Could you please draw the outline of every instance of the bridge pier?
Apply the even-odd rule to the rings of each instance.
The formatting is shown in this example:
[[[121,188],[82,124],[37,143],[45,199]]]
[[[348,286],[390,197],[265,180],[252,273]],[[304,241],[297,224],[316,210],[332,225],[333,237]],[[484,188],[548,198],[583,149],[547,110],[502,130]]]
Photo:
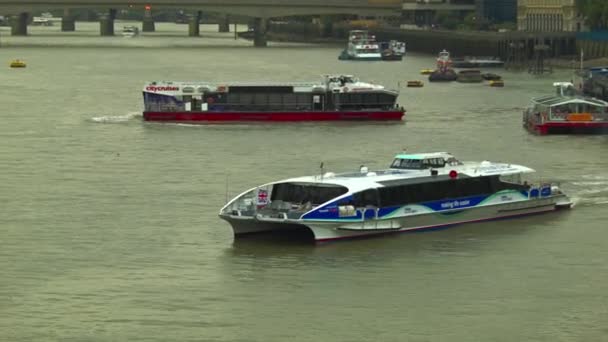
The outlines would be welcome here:
[[[142,25],[142,32],[154,32],[155,30],[155,23],[150,8],[146,8],[144,14]]]
[[[255,18],[253,23],[254,35],[254,46],[257,47],[266,47],[267,45],[267,39],[266,35],[267,27],[267,19],[263,18]]]
[[[202,15],[201,11],[197,11],[197,13],[193,15],[189,16],[189,36],[192,37],[196,37],[200,36],[200,22]]]
[[[100,18],[100,32],[101,36],[114,36],[114,22],[116,15],[116,9],[110,9],[107,14],[103,14]]]
[[[219,21],[218,30],[221,34],[222,33],[230,32],[230,27],[229,16],[227,15],[223,15],[225,16],[220,17]]]
[[[64,9],[64,13],[62,18],[61,27],[61,31],[64,32],[71,32],[75,31],[75,17],[71,15],[70,16],[69,9]]]
[[[332,35],[333,29],[333,20],[332,16],[324,15],[319,18],[319,28],[320,36],[323,37],[329,37]]]
[[[14,36],[26,36],[28,35],[27,30],[27,26],[29,17],[29,13],[23,12],[11,18],[11,34]]]

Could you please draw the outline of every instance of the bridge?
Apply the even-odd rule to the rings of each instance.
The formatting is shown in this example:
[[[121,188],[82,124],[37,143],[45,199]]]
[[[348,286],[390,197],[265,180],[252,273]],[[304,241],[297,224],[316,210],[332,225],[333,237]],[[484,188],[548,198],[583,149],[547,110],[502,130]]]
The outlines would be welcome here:
[[[401,16],[402,0],[0,0],[0,14],[13,15],[11,22],[13,35],[27,35],[27,25],[30,12],[63,9],[62,31],[75,31],[75,18],[69,14],[69,9],[91,8],[106,10],[105,14],[100,17],[100,35],[105,36],[114,36],[114,23],[117,9],[138,9],[145,10],[142,31],[147,32],[154,31],[155,27],[151,9],[157,10],[178,9],[192,11],[196,13],[189,18],[189,36],[198,36],[202,11],[223,14],[225,19],[219,26],[221,32],[229,31],[228,15],[234,15],[245,16],[254,18],[254,46],[266,46],[266,24],[269,18],[302,15],[318,15],[349,14],[371,16]]]
[[[146,5],[156,9],[186,9],[263,18],[268,18],[299,15],[350,14],[372,16],[393,16],[401,14],[402,0],[0,0],[0,13],[9,14],[56,9],[97,8],[116,9],[139,8],[143,10]]]

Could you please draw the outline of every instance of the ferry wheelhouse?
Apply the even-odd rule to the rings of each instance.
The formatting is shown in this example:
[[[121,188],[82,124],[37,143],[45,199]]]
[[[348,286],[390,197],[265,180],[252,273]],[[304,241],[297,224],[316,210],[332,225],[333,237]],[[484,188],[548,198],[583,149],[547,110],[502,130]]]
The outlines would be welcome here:
[[[395,102],[399,94],[397,90],[390,90],[381,85],[362,82],[352,75],[331,75],[318,82],[300,83],[226,83],[214,84],[206,82],[152,82],[144,86],[143,92],[145,109],[143,116],[146,121],[181,122],[201,123],[219,121],[309,121],[358,120],[401,120],[406,111]]]
[[[485,161],[479,162],[461,162],[450,153],[436,152],[416,154],[397,154],[388,169],[373,171],[364,166],[354,172],[340,173],[322,172],[318,175],[288,179],[261,185],[248,190],[229,201],[219,212],[219,216],[230,223],[235,235],[277,230],[307,229],[311,231],[315,241],[321,241],[381,234],[431,229],[465,223],[507,218],[554,211],[572,206],[569,198],[554,184],[542,182],[527,182],[524,175],[535,171],[525,166]]]
[[[556,89],[556,94],[535,98],[532,100],[532,104],[524,111],[523,118],[523,124],[529,131],[540,134],[597,133],[608,133],[608,102],[594,98],[582,96],[578,94],[573,84],[569,82],[558,82],[553,84]]]
[[[365,30],[351,30],[349,33],[349,42],[346,51],[349,59],[356,60],[381,60],[382,58],[380,46],[375,37]]]

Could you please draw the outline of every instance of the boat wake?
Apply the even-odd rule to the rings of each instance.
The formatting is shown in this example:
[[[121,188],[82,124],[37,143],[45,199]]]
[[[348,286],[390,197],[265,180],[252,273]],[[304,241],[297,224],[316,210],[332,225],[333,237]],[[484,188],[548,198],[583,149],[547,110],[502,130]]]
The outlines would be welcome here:
[[[590,176],[583,176],[584,180],[570,182],[570,184],[574,189],[571,190],[572,196],[571,196],[574,202],[580,205],[604,205],[608,204],[608,177],[594,175],[594,176],[588,175]]]
[[[141,118],[142,114],[139,112],[131,112],[125,115],[107,116],[102,116],[90,118],[92,122],[101,123],[122,123],[130,121],[136,118]]]

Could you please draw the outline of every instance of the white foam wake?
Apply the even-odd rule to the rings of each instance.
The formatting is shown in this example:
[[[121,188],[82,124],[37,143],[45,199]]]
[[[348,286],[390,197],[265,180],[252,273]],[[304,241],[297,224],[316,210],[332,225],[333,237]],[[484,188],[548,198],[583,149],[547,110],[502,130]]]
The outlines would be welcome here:
[[[95,117],[91,118],[91,121],[98,123],[121,123],[126,122],[138,117],[140,117],[143,115],[139,112],[131,112],[125,115],[107,116],[103,116]]]

